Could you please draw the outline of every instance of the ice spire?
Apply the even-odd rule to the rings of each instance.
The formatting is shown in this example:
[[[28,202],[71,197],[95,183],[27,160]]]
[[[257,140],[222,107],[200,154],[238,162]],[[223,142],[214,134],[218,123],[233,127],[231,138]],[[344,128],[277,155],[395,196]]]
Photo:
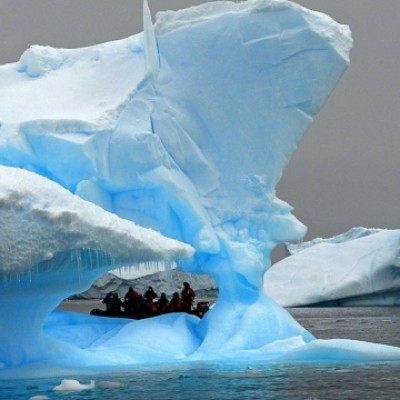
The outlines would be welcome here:
[[[157,44],[150,11],[147,0],[143,0],[143,23],[144,45],[144,49],[146,61],[146,66],[148,74],[153,78],[153,82],[157,78],[159,69],[159,57]]]

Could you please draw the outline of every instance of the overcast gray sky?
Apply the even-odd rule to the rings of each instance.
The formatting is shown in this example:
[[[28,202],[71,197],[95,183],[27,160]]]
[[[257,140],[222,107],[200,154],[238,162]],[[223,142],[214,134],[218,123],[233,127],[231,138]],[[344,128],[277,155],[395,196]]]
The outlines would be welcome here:
[[[400,159],[398,155],[400,144],[400,0],[297,0],[302,5],[328,14],[340,23],[348,24],[352,30],[355,43],[351,56],[351,65],[297,150],[277,188],[278,197],[295,207],[294,213],[309,229],[306,239],[317,237],[329,237],[346,231],[354,226],[396,229],[400,228]],[[0,64],[17,61],[24,50],[32,44],[50,45],[56,47],[76,48],[127,37],[142,30],[142,0],[0,0]],[[198,0],[148,0],[153,14],[159,10],[184,8],[205,2]]]

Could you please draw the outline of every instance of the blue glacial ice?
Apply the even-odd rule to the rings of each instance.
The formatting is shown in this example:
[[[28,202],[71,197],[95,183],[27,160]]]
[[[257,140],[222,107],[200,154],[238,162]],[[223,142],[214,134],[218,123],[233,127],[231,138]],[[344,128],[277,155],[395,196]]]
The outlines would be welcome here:
[[[396,305],[400,303],[400,295],[399,291],[400,283],[399,271],[400,265],[400,230],[367,229],[361,228],[354,228],[343,234],[326,239],[319,238],[296,245],[288,245],[290,256],[272,266],[264,276],[264,288],[267,294],[273,298],[280,304],[286,307],[291,307],[311,305],[359,306],[378,305]]]
[[[284,0],[251,0],[244,2],[213,2],[182,11],[159,13],[153,26],[145,7],[144,33],[121,40],[79,49],[57,49],[34,45],[25,51],[18,62],[0,67],[0,118],[1,209],[2,237],[1,260],[1,319],[0,348],[0,377],[65,374],[81,369],[122,368],[150,363],[204,360],[335,360],[341,354],[345,360],[400,360],[400,349],[346,340],[319,341],[303,328],[282,307],[263,293],[263,275],[270,265],[270,252],[280,243],[301,239],[307,229],[291,213],[291,206],[275,197],[275,187],[298,144],[349,63],[352,41],[349,28],[334,22],[331,18]],[[62,299],[88,288],[102,273],[122,265],[133,266],[143,263],[157,263],[163,269],[175,262],[186,271],[211,275],[220,290],[216,306],[201,320],[186,314],[170,314],[146,320],[107,319],[53,310]]]

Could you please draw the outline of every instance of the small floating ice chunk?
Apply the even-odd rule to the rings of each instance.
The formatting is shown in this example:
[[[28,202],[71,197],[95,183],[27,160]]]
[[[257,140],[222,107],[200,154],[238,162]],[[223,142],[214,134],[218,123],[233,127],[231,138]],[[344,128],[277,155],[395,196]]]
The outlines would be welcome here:
[[[60,385],[54,387],[53,390],[58,391],[80,391],[94,389],[95,387],[95,381],[91,379],[89,384],[81,384],[78,380],[70,379],[63,379]]]

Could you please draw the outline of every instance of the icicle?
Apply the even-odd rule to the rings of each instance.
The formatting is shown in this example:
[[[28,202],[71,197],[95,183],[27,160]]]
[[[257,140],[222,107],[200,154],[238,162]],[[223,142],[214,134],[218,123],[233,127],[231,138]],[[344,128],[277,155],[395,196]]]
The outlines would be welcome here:
[[[71,265],[75,265],[75,267],[77,271],[77,276],[79,288],[81,285],[81,268],[82,264],[81,255],[81,250],[79,249],[72,249],[70,252]]]
[[[88,253],[89,258],[88,263],[89,261],[89,268],[90,270],[97,269],[98,267],[98,266],[96,263],[94,266],[93,262],[92,257],[92,252],[93,251],[89,250],[89,255]],[[97,253],[97,251],[94,252]]]
[[[143,25],[144,45],[144,49],[146,60],[146,66],[148,75],[152,77],[153,83],[155,82],[158,76],[159,68],[159,57],[158,48],[153,25],[150,11],[147,0],[143,0]]]
[[[166,260],[168,259],[164,260],[164,268],[167,276],[170,281],[172,278],[172,270],[173,262],[170,260]]]

